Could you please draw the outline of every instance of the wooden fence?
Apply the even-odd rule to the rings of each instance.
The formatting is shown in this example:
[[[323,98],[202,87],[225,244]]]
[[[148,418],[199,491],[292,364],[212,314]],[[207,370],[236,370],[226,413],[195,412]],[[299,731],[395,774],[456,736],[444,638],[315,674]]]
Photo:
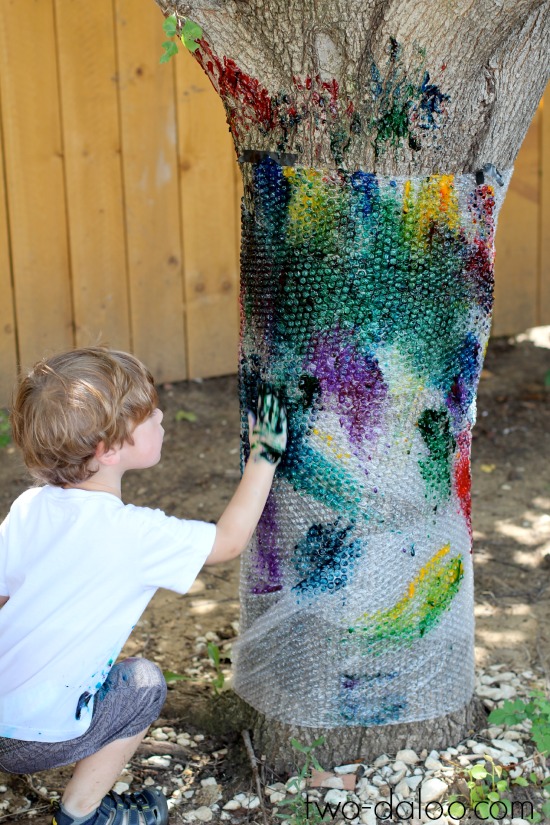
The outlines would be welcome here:
[[[186,53],[161,66],[162,15],[152,0],[2,0],[0,11],[0,404],[8,404],[18,364],[25,368],[45,353],[100,341],[134,352],[150,366],[158,381],[227,374],[236,370],[238,327],[239,174],[221,102],[190,55]],[[540,107],[520,155],[498,231],[497,286],[494,334],[509,334],[540,323],[550,323],[550,118]]]

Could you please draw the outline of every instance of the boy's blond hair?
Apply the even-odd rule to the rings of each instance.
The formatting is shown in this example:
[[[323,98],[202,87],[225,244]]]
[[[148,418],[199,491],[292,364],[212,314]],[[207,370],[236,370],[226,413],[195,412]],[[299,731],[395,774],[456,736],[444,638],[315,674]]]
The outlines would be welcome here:
[[[146,367],[131,354],[100,347],[73,349],[38,362],[19,386],[11,414],[11,422],[14,441],[21,448],[26,466],[37,480],[56,486],[75,485],[88,479],[95,473],[88,465],[101,441],[107,450],[126,441],[133,445],[131,433],[135,427],[149,416],[157,406],[158,398],[153,379]]]

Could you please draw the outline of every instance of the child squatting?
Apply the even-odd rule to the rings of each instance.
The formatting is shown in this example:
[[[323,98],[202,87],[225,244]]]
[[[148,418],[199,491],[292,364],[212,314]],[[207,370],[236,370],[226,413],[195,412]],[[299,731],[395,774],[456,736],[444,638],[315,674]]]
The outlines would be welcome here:
[[[77,762],[52,823],[59,825],[167,825],[168,807],[162,792],[150,789],[119,795],[111,790],[122,769],[136,750],[151,723],[158,718],[166,695],[166,684],[158,665],[139,657],[115,663],[126,640],[158,587],[187,593],[202,567],[234,559],[246,548],[264,508],[287,438],[286,410],[277,393],[266,384],[259,387],[257,417],[249,415],[250,453],[241,481],[217,524],[175,518],[159,510],[122,503],[121,482],[126,471],[150,468],[160,461],[164,433],[154,380],[144,365],[131,354],[95,347],[64,352],[37,363],[18,388],[11,415],[13,437],[36,484],[16,499],[0,529],[0,769],[12,773],[27,774]]]

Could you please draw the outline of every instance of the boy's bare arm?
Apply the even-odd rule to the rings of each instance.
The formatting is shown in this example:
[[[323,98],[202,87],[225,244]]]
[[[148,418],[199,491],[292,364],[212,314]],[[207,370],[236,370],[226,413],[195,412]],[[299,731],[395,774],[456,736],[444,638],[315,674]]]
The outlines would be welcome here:
[[[251,443],[250,457],[237,490],[216,525],[216,536],[213,548],[205,563],[208,565],[230,560],[236,557],[245,549],[253,534],[264,508],[271,486],[276,468],[286,447],[287,431],[286,410],[275,392],[268,386],[264,385],[261,389],[258,404],[258,419],[250,421]]]
[[[2,608],[6,603],[9,599],[9,596],[0,596],[0,608]]]

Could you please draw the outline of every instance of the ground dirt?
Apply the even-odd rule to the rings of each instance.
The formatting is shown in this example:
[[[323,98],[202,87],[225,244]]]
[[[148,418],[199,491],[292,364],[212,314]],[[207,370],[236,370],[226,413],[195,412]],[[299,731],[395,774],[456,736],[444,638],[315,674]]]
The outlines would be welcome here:
[[[537,346],[531,340],[491,339],[478,394],[478,417],[472,447],[474,549],[476,577],[477,662],[483,668],[500,663],[517,673],[532,669],[548,677],[550,666],[550,391],[550,334],[547,346]],[[189,733],[191,744],[173,752],[171,768],[153,767],[136,757],[130,768],[137,786],[148,777],[170,791],[173,772],[184,780],[183,790],[201,789],[200,779],[213,775],[222,787],[223,804],[239,791],[250,791],[254,788],[248,761],[238,731],[231,731],[230,720],[215,712],[220,703],[209,683],[215,674],[207,658],[205,634],[209,634],[222,653],[222,665],[229,671],[228,653],[239,615],[238,562],[203,570],[187,596],[158,591],[121,655],[145,655],[163,668],[191,678],[171,684],[160,724]],[[166,435],[162,461],[157,467],[125,477],[123,499],[136,504],[162,508],[166,513],[215,521],[229,500],[239,477],[239,418],[236,377],[228,377],[167,385],[160,389]],[[0,801],[9,802],[0,811],[0,823],[24,821],[30,813],[15,813],[23,807],[30,809],[34,822],[41,825],[51,821],[47,800],[50,791],[61,791],[70,771],[66,768],[25,778],[0,773]],[[27,474],[13,446],[0,451],[0,518],[6,514],[13,499],[29,485]],[[240,811],[244,821],[260,821],[257,811]],[[182,809],[173,811],[173,822],[182,821]],[[153,744],[145,755],[162,752],[161,741],[157,750]],[[201,803],[196,794],[190,802],[194,808]]]

